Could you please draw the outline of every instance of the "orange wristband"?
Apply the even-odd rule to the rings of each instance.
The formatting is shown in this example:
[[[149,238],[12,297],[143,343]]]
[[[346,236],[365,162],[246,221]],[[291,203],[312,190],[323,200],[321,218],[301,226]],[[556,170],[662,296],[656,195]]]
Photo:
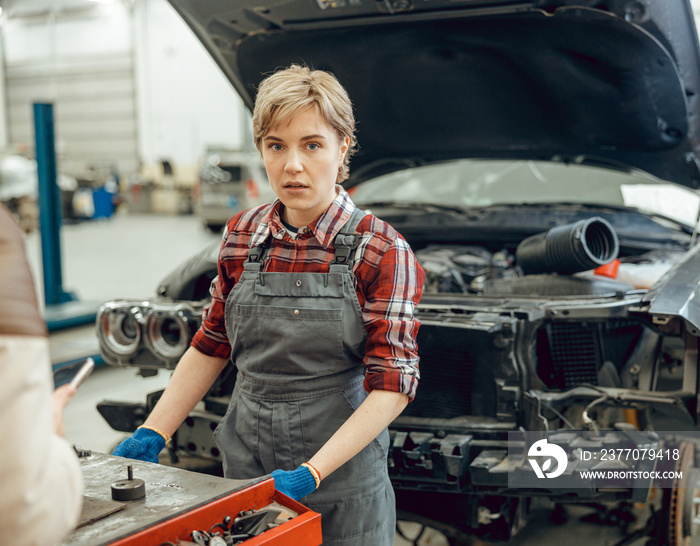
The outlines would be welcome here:
[[[165,441],[166,446],[170,446],[171,444],[171,437],[163,432],[153,427],[143,425],[137,428],[147,429],[152,431],[160,435]]]
[[[316,488],[318,488],[320,484],[321,480],[320,474],[317,469],[310,464],[311,463],[306,462],[301,465],[309,469],[316,483]]]

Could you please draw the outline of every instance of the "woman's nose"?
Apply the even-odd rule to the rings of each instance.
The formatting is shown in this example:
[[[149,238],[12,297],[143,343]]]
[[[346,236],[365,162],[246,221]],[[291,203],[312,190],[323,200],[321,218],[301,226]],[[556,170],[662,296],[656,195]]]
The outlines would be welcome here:
[[[287,155],[285,165],[285,171],[291,173],[296,173],[301,171],[303,167],[302,168],[301,158],[298,152],[290,150]]]

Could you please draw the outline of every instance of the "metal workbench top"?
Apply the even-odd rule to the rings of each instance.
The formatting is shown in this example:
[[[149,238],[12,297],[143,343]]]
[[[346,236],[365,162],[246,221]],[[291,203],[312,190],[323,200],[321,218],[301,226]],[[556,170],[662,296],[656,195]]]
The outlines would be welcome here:
[[[67,545],[102,546],[209,503],[215,500],[265,480],[268,476],[247,480],[231,480],[162,465],[122,458],[95,452],[81,459],[85,488],[83,510],[79,526],[62,544]],[[145,481],[146,494],[145,498],[129,501],[112,501],[111,484],[127,479],[127,466],[133,466],[133,478]]]

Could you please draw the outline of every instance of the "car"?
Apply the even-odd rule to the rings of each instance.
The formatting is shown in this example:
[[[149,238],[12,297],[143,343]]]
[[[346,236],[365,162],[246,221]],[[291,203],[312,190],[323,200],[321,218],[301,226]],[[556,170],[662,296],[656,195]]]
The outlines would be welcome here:
[[[194,205],[195,213],[209,230],[216,232],[221,231],[227,220],[240,211],[264,203],[272,202],[276,197],[270,186],[261,160],[258,154],[236,150],[209,148],[206,153],[206,157],[199,170],[199,179],[195,193]]]
[[[202,4],[193,0],[170,0],[211,54],[250,109],[260,80],[278,67],[298,62],[332,71],[347,88],[357,110],[359,147],[346,185],[356,204],[393,225],[410,243],[427,276],[423,296],[416,310],[421,377],[416,398],[390,426],[391,442],[388,464],[400,516],[441,529],[453,545],[471,536],[494,541],[510,540],[525,524],[533,503],[544,498],[558,506],[574,503],[596,506],[628,532],[634,507],[646,507],[638,526],[652,544],[686,544],[696,532],[694,499],[698,494],[698,339],[700,335],[700,247],[698,240],[700,165],[700,48],[688,0],[414,1],[221,2]],[[216,244],[174,270],[148,302],[123,300],[104,303],[97,320],[101,351],[108,364],[137,367],[145,375],[173,369],[199,323],[216,265]],[[659,489],[649,477],[611,489],[595,481],[563,489],[546,480],[563,469],[529,458],[539,439],[524,454],[524,434],[536,433],[556,453],[584,461],[592,448],[670,455],[650,462],[659,472],[683,471],[681,480]],[[217,461],[220,457],[211,432],[225,412],[236,377],[232,363],[175,435],[173,453]],[[106,401],[98,408],[114,429],[130,432],[143,421],[160,394],[154,392],[143,405]],[[530,475],[547,473],[545,480],[521,488],[509,480],[530,468]],[[617,469],[647,467],[617,458],[610,463]]]

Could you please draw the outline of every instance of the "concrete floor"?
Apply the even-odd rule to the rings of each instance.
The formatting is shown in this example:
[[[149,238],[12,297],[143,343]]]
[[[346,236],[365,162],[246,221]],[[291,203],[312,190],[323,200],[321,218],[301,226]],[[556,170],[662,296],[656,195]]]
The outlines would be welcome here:
[[[81,301],[98,303],[117,298],[135,299],[151,297],[158,282],[177,265],[220,236],[204,229],[198,219],[192,216],[125,215],[119,214],[110,219],[64,226],[61,233],[64,290],[75,292]],[[107,453],[126,435],[112,430],[94,408],[100,400],[144,401],[146,394],[164,387],[170,374],[162,371],[157,376],[145,379],[137,375],[135,370],[103,367],[97,369],[83,384],[65,412],[64,417],[68,440],[86,449]],[[529,525],[507,544],[516,545],[562,544],[588,546],[592,543],[602,546],[614,544],[623,537],[617,528],[579,521],[592,510],[578,507],[569,510],[570,517],[565,524],[555,525],[550,521],[551,507],[545,505],[534,508]],[[52,362],[56,365],[99,353],[93,324],[53,333],[50,337]],[[38,290],[42,294],[40,237],[37,232],[27,236],[27,249]],[[417,544],[421,546],[447,546],[447,541],[443,535],[433,530],[427,530]],[[400,525],[406,537],[416,537],[421,528],[417,524],[405,522]],[[397,536],[395,546],[407,546],[414,543]]]

